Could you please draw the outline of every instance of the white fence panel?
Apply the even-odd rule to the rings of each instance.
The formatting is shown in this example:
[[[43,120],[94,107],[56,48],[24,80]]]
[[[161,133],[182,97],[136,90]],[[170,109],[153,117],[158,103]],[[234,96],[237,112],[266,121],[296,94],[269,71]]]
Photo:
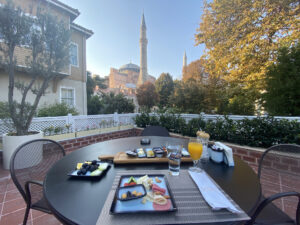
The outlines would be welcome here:
[[[88,115],[90,116],[85,115],[77,116],[73,116],[74,121],[75,125],[75,131],[80,131],[84,130],[101,128],[105,127],[109,127],[113,125],[114,114],[108,114],[104,115]]]
[[[42,117],[34,118],[30,127],[30,130],[35,131],[44,131],[50,127],[55,128],[61,128],[61,133],[69,132],[80,131],[92,129],[104,128],[121,125],[135,125],[134,119],[138,113],[119,114],[115,113],[116,114],[89,115],[85,115],[73,116],[70,113],[68,116],[54,117]],[[224,118],[224,115],[213,115],[201,113],[202,114],[179,114],[187,123],[192,119],[201,117],[205,120],[212,120],[214,121],[218,118]],[[11,128],[7,127],[5,122],[2,120],[0,120],[0,135],[9,132],[13,131]],[[228,117],[233,120],[241,120],[246,118],[251,119],[258,118],[255,116],[229,115]],[[300,123],[300,117],[274,117],[279,120],[284,119],[291,121],[294,120]],[[151,116],[158,115],[160,114],[150,113]],[[69,130],[65,125],[70,125]]]

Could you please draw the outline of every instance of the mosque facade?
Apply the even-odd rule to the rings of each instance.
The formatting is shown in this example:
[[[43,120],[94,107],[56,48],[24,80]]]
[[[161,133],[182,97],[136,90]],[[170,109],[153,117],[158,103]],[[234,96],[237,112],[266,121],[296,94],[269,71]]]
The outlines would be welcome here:
[[[148,74],[147,61],[147,47],[148,41],[146,35],[146,26],[145,19],[143,13],[141,22],[140,33],[140,42],[139,40],[140,48],[140,66],[132,63],[131,62],[120,67],[119,69],[115,68],[110,69],[108,90],[117,93],[122,93],[126,96],[133,99],[134,102],[137,106],[136,96],[135,98],[136,89],[141,85],[148,81],[155,83],[155,77]]]

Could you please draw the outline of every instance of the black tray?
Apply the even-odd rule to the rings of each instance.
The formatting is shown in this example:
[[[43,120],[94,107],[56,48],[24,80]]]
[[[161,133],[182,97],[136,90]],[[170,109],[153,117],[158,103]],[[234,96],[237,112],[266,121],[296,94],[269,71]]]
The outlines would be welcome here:
[[[111,164],[107,162],[97,161],[98,166],[99,165],[105,163],[109,164],[108,165],[106,169],[102,171],[103,172],[99,175],[95,176],[89,176],[90,172],[86,172],[88,173],[84,175],[77,175],[77,171],[79,170],[74,170],[67,174],[69,176],[75,178],[81,178],[86,179],[84,178],[93,179],[97,179],[103,176],[108,171],[111,166]]]
[[[173,195],[166,178],[165,175],[161,174],[138,174],[134,175],[124,175],[120,177],[120,179],[117,190],[114,197],[110,210],[110,214],[114,215],[121,214],[147,213],[161,213],[172,212],[177,211],[177,207],[175,203]],[[166,189],[166,193],[170,196],[170,199],[167,199],[170,201],[171,205],[170,209],[166,210],[159,210],[151,209],[151,204],[148,200],[146,204],[141,203],[142,199],[137,199],[125,202],[123,201],[118,200],[118,189],[123,186],[121,185],[132,176],[135,178],[141,177],[147,175],[149,176],[147,177],[153,178],[154,183],[157,184],[154,178],[157,177],[161,180],[163,181],[157,185],[162,186]],[[148,190],[145,191],[148,192]],[[129,209],[124,209],[127,208]]]

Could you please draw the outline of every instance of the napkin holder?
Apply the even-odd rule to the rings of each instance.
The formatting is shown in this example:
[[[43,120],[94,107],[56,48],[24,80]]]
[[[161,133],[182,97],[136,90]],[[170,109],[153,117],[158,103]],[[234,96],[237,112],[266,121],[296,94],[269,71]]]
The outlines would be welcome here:
[[[234,163],[232,149],[220,142],[215,142],[215,144],[210,147],[210,156],[211,160],[217,163],[219,163],[223,162],[228,166],[234,166]]]
[[[220,149],[215,149],[217,148],[210,147],[209,150],[209,152],[211,160],[215,162],[216,163],[220,163],[224,161],[224,150]]]
[[[140,142],[141,145],[150,145],[151,141],[150,139],[146,138],[142,138]]]

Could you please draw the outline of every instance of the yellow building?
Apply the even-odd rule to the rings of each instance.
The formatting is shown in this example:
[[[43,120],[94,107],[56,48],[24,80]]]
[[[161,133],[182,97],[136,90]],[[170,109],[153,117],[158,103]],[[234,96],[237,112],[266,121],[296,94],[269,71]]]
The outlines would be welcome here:
[[[36,13],[37,7],[39,6],[63,21],[67,24],[71,31],[70,60],[70,64],[64,70],[59,72],[59,78],[54,80],[49,86],[46,91],[46,95],[41,98],[39,105],[40,106],[57,102],[65,102],[76,107],[80,114],[87,114],[86,78],[86,41],[94,32],[72,22],[78,17],[80,13],[78,10],[64,4],[57,0],[13,0],[14,4],[22,9],[26,13],[31,14],[33,17]],[[8,74],[0,67],[0,101],[8,101]],[[30,50],[25,47],[17,47],[15,53],[17,60],[17,65],[21,68],[26,67],[25,60]],[[21,70],[16,73],[16,80],[19,80],[23,82],[30,82],[30,75]],[[14,98],[19,101],[22,97],[20,92],[16,90]],[[34,98],[33,93],[27,97],[29,101],[33,102]],[[6,0],[0,0],[0,7],[6,4]],[[34,6],[31,12],[30,6]]]

